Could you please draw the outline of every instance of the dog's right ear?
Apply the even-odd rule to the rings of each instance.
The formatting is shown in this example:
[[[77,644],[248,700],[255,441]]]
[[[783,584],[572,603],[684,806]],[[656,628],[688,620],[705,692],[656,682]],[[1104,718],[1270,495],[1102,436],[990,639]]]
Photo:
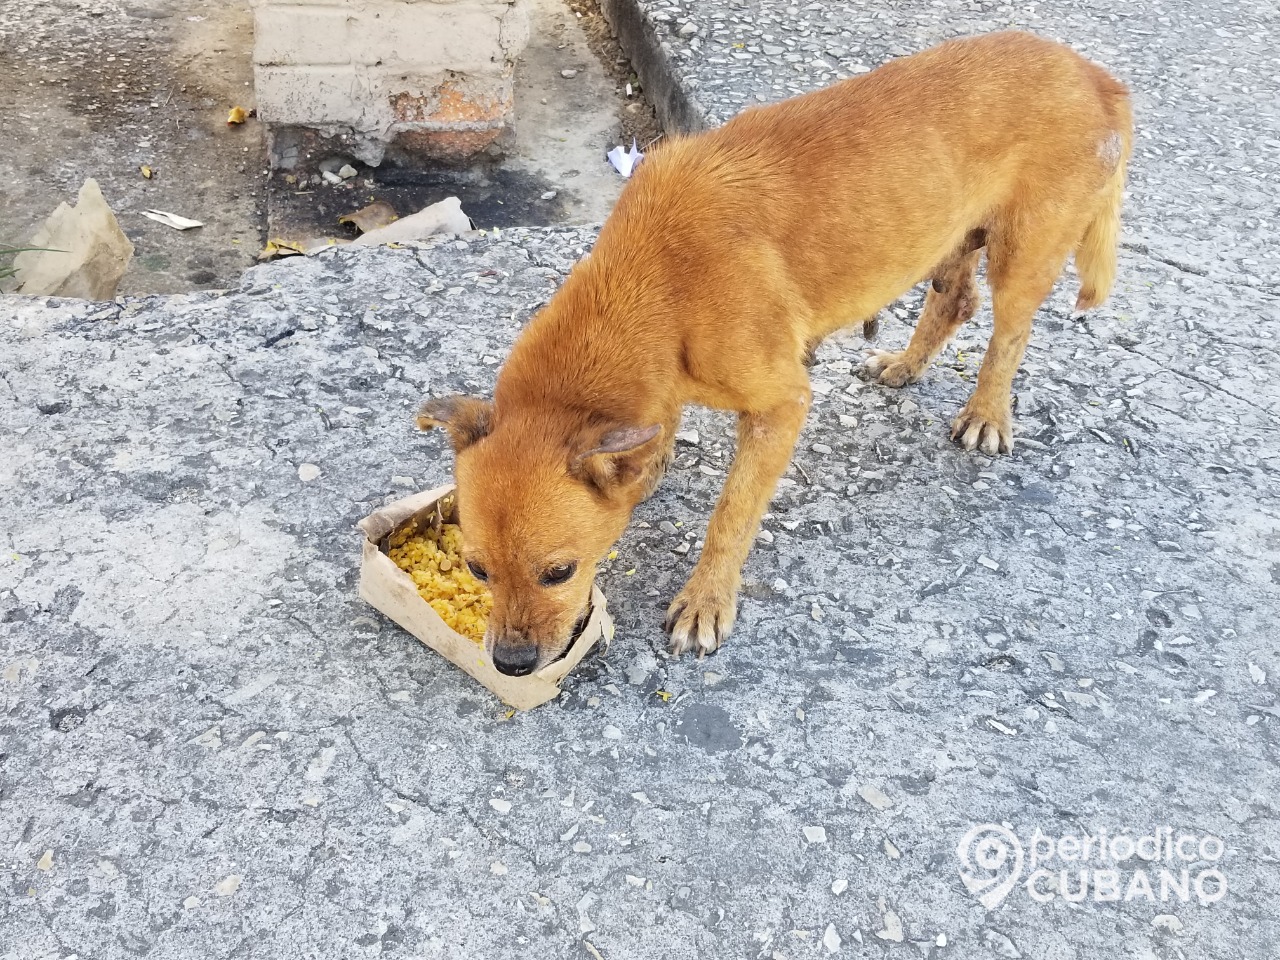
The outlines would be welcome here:
[[[456,452],[460,452],[488,435],[492,427],[493,404],[488,400],[461,395],[455,395],[449,397],[430,399],[422,406],[416,420],[417,426],[423,430],[442,427],[448,434]]]

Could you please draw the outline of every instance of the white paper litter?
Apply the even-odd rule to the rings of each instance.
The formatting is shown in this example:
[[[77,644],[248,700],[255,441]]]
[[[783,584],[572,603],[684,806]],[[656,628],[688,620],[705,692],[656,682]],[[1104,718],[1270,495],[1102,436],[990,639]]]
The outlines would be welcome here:
[[[188,218],[168,212],[159,210],[144,210],[141,215],[155,221],[179,230],[183,231],[204,226],[203,222]]]
[[[629,151],[624,146],[620,145],[610,150],[607,155],[608,160],[624,178],[630,178],[635,168],[643,158],[644,154],[638,150],[637,142],[633,137],[633,144]]]

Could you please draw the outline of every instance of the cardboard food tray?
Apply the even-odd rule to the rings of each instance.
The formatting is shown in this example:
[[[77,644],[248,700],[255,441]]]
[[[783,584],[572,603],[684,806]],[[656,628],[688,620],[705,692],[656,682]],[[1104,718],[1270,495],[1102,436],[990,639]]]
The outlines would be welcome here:
[[[385,506],[358,523],[364,537],[359,589],[362,598],[411,634],[477,680],[508,705],[525,711],[559,696],[561,683],[602,637],[606,644],[612,639],[614,627],[607,610],[606,598],[595,584],[592,588],[592,606],[586,625],[561,659],[526,677],[512,677],[499,673],[488,658],[483,647],[451,630],[419,594],[413,579],[390,559],[387,552],[389,538],[409,524],[417,523],[420,529],[428,526],[438,510],[447,522],[453,520],[452,485],[425,491]]]

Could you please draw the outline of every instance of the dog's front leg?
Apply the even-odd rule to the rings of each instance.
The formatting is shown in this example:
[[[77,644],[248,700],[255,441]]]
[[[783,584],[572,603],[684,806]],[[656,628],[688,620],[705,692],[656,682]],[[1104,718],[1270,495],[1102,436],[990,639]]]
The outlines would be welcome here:
[[[665,626],[671,636],[670,649],[675,656],[696,647],[699,656],[715,651],[725,640],[734,624],[742,568],[770,498],[791,457],[812,399],[807,383],[793,392],[793,399],[766,411],[740,413],[738,424],[738,446],[723,492],[712,515],[701,556],[688,582],[669,607]]]

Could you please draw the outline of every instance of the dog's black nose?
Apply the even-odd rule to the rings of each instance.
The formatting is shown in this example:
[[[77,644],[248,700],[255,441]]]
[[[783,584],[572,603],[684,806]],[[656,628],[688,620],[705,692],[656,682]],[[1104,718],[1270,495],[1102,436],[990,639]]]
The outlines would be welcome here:
[[[524,676],[533,672],[537,664],[538,654],[536,646],[530,645],[503,645],[495,647],[493,655],[494,664],[498,671],[509,676]]]

